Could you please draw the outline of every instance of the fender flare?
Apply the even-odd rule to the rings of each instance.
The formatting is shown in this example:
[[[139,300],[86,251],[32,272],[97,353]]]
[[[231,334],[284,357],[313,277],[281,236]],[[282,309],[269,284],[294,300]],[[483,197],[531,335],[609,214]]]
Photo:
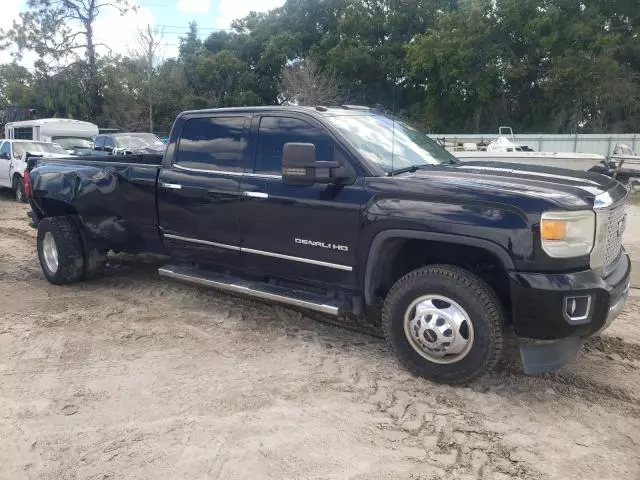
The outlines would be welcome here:
[[[495,255],[507,270],[513,270],[514,266],[513,262],[507,251],[499,245],[488,240],[472,237],[441,233],[399,229],[390,229],[378,233],[374,238],[370,246],[365,269],[364,288],[365,305],[371,305],[373,302],[373,293],[372,280],[373,270],[380,255],[382,244],[387,240],[392,238],[415,239],[435,241],[475,247],[486,250]]]

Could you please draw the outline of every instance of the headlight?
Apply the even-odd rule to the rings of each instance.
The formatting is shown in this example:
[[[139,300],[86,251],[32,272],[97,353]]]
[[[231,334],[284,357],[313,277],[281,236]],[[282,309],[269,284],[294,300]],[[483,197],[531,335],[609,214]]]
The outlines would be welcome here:
[[[573,212],[546,212],[542,214],[540,226],[541,234],[542,248],[550,257],[559,258],[576,257],[589,254],[593,248],[595,232],[595,215],[593,211],[577,211]]]

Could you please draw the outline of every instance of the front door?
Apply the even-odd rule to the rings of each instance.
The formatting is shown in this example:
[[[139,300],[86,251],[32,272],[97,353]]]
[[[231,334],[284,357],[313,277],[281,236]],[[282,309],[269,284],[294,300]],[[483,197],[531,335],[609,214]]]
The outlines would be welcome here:
[[[179,143],[168,147],[165,161],[158,180],[158,205],[159,223],[165,245],[174,257],[181,261],[193,262],[205,266],[209,264],[235,266],[239,260],[240,242],[238,207],[240,200],[240,180],[247,163],[247,150],[250,115],[200,115],[189,116],[183,123]]]
[[[11,187],[10,175],[11,157],[11,143],[5,140],[0,147],[0,154],[5,154],[6,158],[0,158],[0,185],[6,187]]]
[[[290,142],[312,143],[316,146],[317,160],[330,160],[349,161],[326,129],[312,119],[299,116],[274,114],[254,118],[252,136],[255,140],[254,171],[243,176],[241,188],[244,197],[241,218],[243,264],[257,274],[270,277],[285,277],[290,279],[349,288],[355,285],[356,246],[361,207],[366,202],[361,176],[351,185],[318,184],[311,186],[295,186],[283,184],[281,177],[283,144]]]

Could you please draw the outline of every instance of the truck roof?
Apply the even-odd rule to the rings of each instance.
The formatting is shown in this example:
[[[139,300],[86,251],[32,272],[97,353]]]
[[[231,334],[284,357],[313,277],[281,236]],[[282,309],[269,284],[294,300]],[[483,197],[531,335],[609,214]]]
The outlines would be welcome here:
[[[381,112],[373,108],[356,105],[344,105],[340,106],[263,106],[241,107],[233,107],[191,110],[182,112],[181,115],[217,113],[246,113],[269,112],[295,112],[311,114],[319,116],[350,115],[367,115]]]

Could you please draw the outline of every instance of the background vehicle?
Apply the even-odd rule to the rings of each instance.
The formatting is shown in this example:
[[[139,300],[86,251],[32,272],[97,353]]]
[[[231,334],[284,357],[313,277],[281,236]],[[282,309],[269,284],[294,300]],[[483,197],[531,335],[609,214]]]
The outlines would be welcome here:
[[[447,147],[457,158],[463,161],[476,161],[480,160],[513,163],[521,165],[536,165],[569,169],[574,170],[587,171],[605,160],[604,156],[592,153],[535,151],[525,145],[517,144],[511,127],[500,127],[498,137],[490,142],[485,146],[469,142],[458,145]]]
[[[423,133],[402,122],[364,108],[256,107],[185,112],[177,118],[164,156],[131,156],[121,163],[116,156],[35,161],[30,176],[30,202],[38,228],[38,254],[44,274],[51,283],[64,284],[91,277],[105,266],[107,249],[134,252],[161,252],[171,255],[172,263],[158,270],[164,276],[346,318],[367,320],[381,328],[395,353],[412,372],[445,383],[465,383],[493,367],[502,355],[504,327],[510,324],[519,338],[525,372],[533,373],[556,368],[573,356],[586,338],[607,327],[624,306],[629,290],[630,262],[620,242],[625,223],[626,189],[616,180],[593,173],[485,162],[461,163]]]
[[[162,154],[167,146],[157,136],[151,133],[132,132],[130,133],[120,133],[105,135],[99,135],[95,138],[93,149],[94,154],[122,155],[153,154]]]
[[[93,145],[93,139],[98,133],[98,129],[97,125],[87,122],[72,119],[52,118],[44,119],[32,120],[17,122],[10,122],[5,125],[5,138],[10,139],[31,140],[58,144],[71,154],[76,153],[85,149],[91,149]]]
[[[26,159],[27,152],[45,157],[63,157],[69,154],[61,147],[52,143],[18,140],[0,140],[0,187],[10,188],[14,190],[17,201],[25,202],[23,175],[27,166]]]

